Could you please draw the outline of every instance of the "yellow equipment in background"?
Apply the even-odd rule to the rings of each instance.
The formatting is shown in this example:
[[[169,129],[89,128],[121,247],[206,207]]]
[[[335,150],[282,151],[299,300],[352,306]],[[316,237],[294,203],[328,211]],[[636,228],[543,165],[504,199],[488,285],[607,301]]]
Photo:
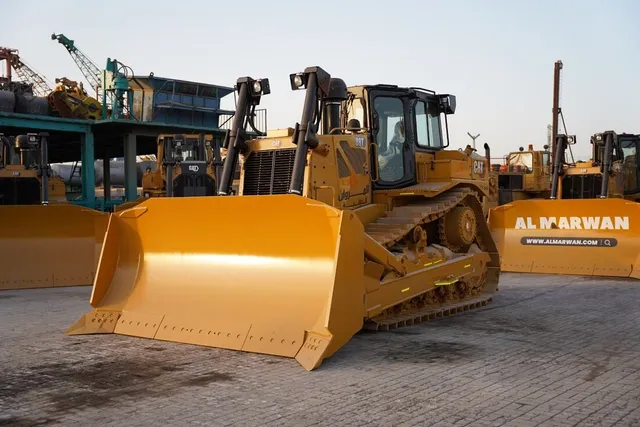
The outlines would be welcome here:
[[[39,204],[44,201],[48,203],[56,203],[67,202],[66,196],[65,185],[62,179],[58,177],[51,177],[47,161],[46,134],[43,144],[41,135],[35,134],[20,135],[15,138],[13,143],[1,133],[0,135],[0,205],[30,205]]]
[[[529,145],[527,152],[521,146],[519,151],[510,153],[506,156],[504,165],[495,165],[491,168],[499,167],[497,173],[498,195],[498,206],[515,201],[536,198],[548,198],[550,194],[551,177],[550,154],[547,145],[543,146],[544,150],[534,150],[533,145]]]
[[[14,147],[5,136],[0,136],[0,249],[0,289],[12,289],[80,285],[88,285],[93,282],[108,218],[104,213],[70,204],[66,199],[64,182],[58,177],[51,177],[48,161],[47,133],[17,135]]]
[[[447,151],[440,120],[455,112],[455,97],[422,89],[383,85],[347,87],[341,79],[333,78],[318,66],[290,76],[292,90],[306,88],[301,122],[293,128],[269,132],[266,137],[247,141],[243,126],[248,110],[264,92],[267,80],[239,79],[237,110],[226,143],[227,157],[218,188],[219,197],[151,198],[130,209],[111,215],[90,303],[94,308],[67,330],[69,334],[112,333],[283,356],[295,358],[306,370],[315,369],[362,328],[390,329],[487,305],[497,290],[500,269],[497,251],[483,215],[482,200],[488,193],[488,162],[456,150]],[[228,197],[238,156],[242,155],[239,196]],[[193,234],[166,235],[166,223],[188,222]]]
[[[622,134],[609,131],[595,135],[591,138],[593,153],[591,161],[564,165],[566,145],[575,143],[575,136],[558,135],[550,200],[528,200],[516,201],[491,210],[489,217],[489,225],[501,255],[502,271],[627,277],[640,278],[640,164],[636,155],[640,149],[640,135]]]
[[[48,98],[49,104],[53,111],[63,118],[74,118],[92,120],[98,120],[101,118],[102,106],[98,100],[89,96],[82,85],[65,77],[55,79],[57,84],[56,88],[48,94]]]
[[[197,134],[160,134],[157,139],[157,166],[155,171],[147,170],[142,178],[142,196],[136,200],[126,202],[116,207],[115,211],[119,212],[137,205],[146,199],[152,197],[173,197],[212,196],[216,195],[216,176],[220,175],[222,166],[221,149],[211,135]]]

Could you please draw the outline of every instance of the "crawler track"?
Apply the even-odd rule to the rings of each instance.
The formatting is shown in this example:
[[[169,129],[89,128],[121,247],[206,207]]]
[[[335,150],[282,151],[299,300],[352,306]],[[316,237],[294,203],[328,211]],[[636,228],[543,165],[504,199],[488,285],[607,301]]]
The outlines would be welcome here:
[[[367,320],[365,324],[365,329],[384,330],[401,327],[482,307],[490,303],[497,288],[497,271],[499,271],[499,259],[495,245],[491,237],[477,192],[471,187],[456,187],[430,199],[394,208],[375,221],[367,225],[365,231],[379,243],[395,253],[404,251],[409,234],[417,226],[427,227],[436,221],[436,236],[431,236],[439,245],[449,248],[457,255],[465,255],[467,250],[458,251],[456,246],[447,241],[445,221],[449,212],[460,206],[471,208],[475,215],[476,229],[474,243],[483,251],[489,253],[491,259],[482,273],[471,278],[468,282],[458,281],[449,284],[436,286],[431,290],[388,309],[379,315]]]

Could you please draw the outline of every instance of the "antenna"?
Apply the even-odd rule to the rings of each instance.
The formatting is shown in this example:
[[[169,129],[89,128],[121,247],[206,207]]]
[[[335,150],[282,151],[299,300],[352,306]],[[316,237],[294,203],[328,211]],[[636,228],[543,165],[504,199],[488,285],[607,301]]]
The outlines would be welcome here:
[[[476,146],[476,142],[475,144],[476,139],[481,135],[479,134],[478,134],[475,136],[472,135],[468,132],[467,131],[468,136],[473,140],[472,147],[475,151]]]

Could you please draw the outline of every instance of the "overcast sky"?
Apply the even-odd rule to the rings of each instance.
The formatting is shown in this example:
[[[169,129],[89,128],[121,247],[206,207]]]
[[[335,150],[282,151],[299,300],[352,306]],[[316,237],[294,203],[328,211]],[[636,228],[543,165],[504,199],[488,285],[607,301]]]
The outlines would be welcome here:
[[[574,153],[587,158],[590,152],[589,135],[610,129],[640,134],[640,2],[636,0],[579,1],[463,0],[452,2],[425,0],[379,0],[265,1],[247,0],[234,2],[181,0],[87,2],[78,0],[2,0],[4,18],[0,30],[0,45],[19,49],[23,59],[51,81],[63,76],[82,81],[82,75],[64,48],[50,38],[51,32],[63,33],[76,41],[76,46],[102,67],[109,56],[129,65],[136,74],[161,76],[232,86],[239,76],[270,77],[272,92],[260,105],[268,109],[269,128],[291,127],[299,120],[304,94],[289,89],[288,74],[317,64],[349,85],[383,83],[423,87],[457,95],[457,112],[449,122],[452,148],[460,148],[471,141],[466,132],[480,135],[478,148],[489,141],[494,158],[531,143],[539,147],[546,143],[547,125],[551,123],[553,68],[555,60],[564,61],[561,104],[569,133],[578,135]],[[233,95],[227,97],[223,107],[233,107]]]

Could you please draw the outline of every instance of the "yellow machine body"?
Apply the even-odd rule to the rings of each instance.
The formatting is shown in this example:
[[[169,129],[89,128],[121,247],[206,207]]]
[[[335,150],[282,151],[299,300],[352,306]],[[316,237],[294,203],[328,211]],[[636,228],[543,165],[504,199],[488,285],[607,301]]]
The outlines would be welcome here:
[[[538,273],[629,277],[640,278],[640,204],[618,198],[605,199],[547,200],[528,200],[518,201],[493,209],[489,215],[489,225],[501,256],[501,271]]]
[[[550,194],[551,178],[550,151],[546,150],[535,150],[531,144],[528,149],[509,153],[505,158],[504,165],[492,165],[492,174],[498,189],[494,200],[496,205],[502,205],[510,202],[535,198],[548,198]]]
[[[93,281],[108,219],[108,214],[71,204],[67,201],[64,182],[60,177],[47,177],[48,205],[42,205],[41,192],[42,180],[36,168],[27,168],[20,164],[8,164],[0,168],[0,290],[64,286],[91,285]],[[4,158],[10,159],[6,152]]]
[[[50,106],[53,112],[64,118],[72,118],[92,120],[98,120],[101,118],[102,104],[94,98],[90,97],[84,89],[77,82],[70,80],[65,77],[55,79],[58,84],[54,90],[49,93],[47,97]]]
[[[21,165],[10,164],[0,168],[0,205],[7,205],[20,204],[23,197],[40,202],[40,190],[42,182],[36,169],[28,169]],[[59,177],[51,177],[47,179],[49,203],[67,203],[66,190],[63,180]]]
[[[0,290],[85,285],[93,284],[103,238],[106,230],[108,214],[68,203],[55,203],[47,205],[0,206]]]
[[[135,200],[125,202],[115,207],[114,211],[120,212],[130,208],[136,206],[147,198],[158,197],[166,197],[166,191],[167,167],[162,163],[165,155],[165,139],[174,137],[176,135],[168,134],[160,134],[157,139],[157,162],[156,169],[152,171],[149,169],[144,172],[142,179],[142,196]],[[204,135],[196,134],[187,134],[181,136],[188,142],[198,141],[202,135],[204,144],[206,142],[205,155],[207,164],[206,175],[208,181],[212,186],[211,190],[215,193],[215,187],[217,180],[214,166],[213,137],[211,134]],[[183,173],[182,166],[179,162],[174,168],[172,172],[172,178],[175,188]]]
[[[497,290],[500,269],[497,251],[484,218],[482,202],[488,191],[488,163],[458,151],[417,152],[413,159],[416,181],[402,188],[371,191],[371,154],[379,154],[364,132],[317,135],[318,145],[306,153],[302,195],[286,194],[292,175],[296,147],[293,129],[280,129],[248,142],[248,150],[242,155],[239,197],[149,198],[134,207],[111,215],[90,302],[94,309],[69,328],[68,334],[112,333],[290,357],[311,371],[363,328],[388,329],[485,306]],[[195,229],[192,235],[169,236],[161,231],[182,212]]]
[[[593,160],[564,165],[557,181],[557,199],[517,200],[490,210],[488,224],[500,253],[502,271],[517,272],[640,278],[640,212],[638,178],[640,172],[635,153],[640,140],[637,136],[622,134],[623,146],[611,160],[611,172],[605,175],[600,164],[594,164]],[[600,198],[603,178],[608,180],[606,198]],[[594,158],[602,162],[603,155],[598,145],[594,146]]]

